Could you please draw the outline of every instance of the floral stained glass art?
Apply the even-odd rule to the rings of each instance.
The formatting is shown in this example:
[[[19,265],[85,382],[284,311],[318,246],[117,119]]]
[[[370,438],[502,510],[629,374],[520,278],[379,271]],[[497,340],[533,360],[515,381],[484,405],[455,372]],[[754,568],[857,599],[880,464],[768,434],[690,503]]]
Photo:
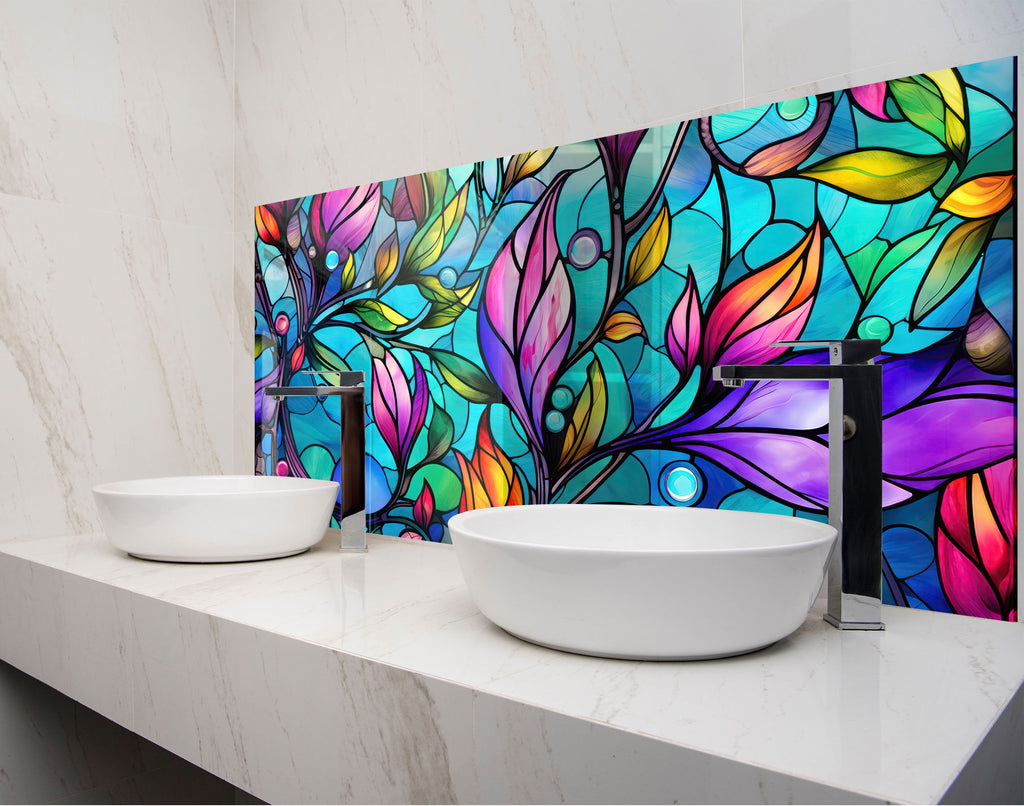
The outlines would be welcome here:
[[[763,382],[729,390],[711,379],[711,367],[723,363],[817,363],[823,353],[778,345],[783,340],[881,339],[883,375],[884,597],[890,603],[999,619],[1017,618],[1015,261],[1016,169],[1015,60],[1001,59],[268,204],[255,209],[255,464],[258,473],[277,455],[277,473],[338,478],[338,398],[291,398],[286,408],[262,393],[267,386],[331,382],[330,372],[359,369],[366,374],[367,512],[371,531],[429,541],[447,541],[445,522],[456,511],[509,504],[607,502],[744,509],[825,519],[828,398],[821,382]]]

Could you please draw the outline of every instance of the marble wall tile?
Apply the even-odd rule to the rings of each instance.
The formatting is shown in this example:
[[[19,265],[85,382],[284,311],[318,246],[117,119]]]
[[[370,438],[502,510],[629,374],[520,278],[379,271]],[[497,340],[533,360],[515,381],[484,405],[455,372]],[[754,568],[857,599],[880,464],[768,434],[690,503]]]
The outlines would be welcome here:
[[[0,532],[5,538],[86,532],[98,527],[90,486],[103,480],[178,473],[219,472],[230,463],[233,423],[230,413],[234,301],[226,269],[232,264],[230,242],[218,230],[15,196],[0,196],[0,247],[9,258],[0,268],[0,368],[5,378],[5,410],[19,427],[3,429],[0,443],[11,460],[0,469]]]
[[[706,106],[740,98],[739,0],[718,3],[647,0],[628,4],[513,0],[491,3],[388,0],[367,5],[242,0],[238,5],[238,36],[236,122],[236,229],[250,228],[254,204],[628,130],[667,116],[678,118]]]
[[[10,539],[89,531],[99,526],[89,490],[96,481],[133,476],[222,471],[231,464],[235,423],[232,407],[236,309],[232,286],[231,217],[234,67],[234,6],[230,0],[194,0],[172,4],[135,3],[127,0],[57,0],[44,6],[27,0],[5,2],[0,55],[0,239],[5,258],[0,268],[0,371],[5,379],[4,412],[16,427],[5,429],[0,444],[11,458],[0,472],[0,537]]]
[[[44,7],[30,0],[11,0],[4,3],[4,24],[0,33],[0,105],[5,111],[0,137],[0,192],[9,194],[227,229],[230,221],[233,57],[233,4],[224,0],[197,0],[176,4],[137,3],[126,0],[55,0]]]
[[[940,3],[923,0],[856,0],[794,0],[783,7],[771,0],[743,0],[744,94],[753,103],[761,103],[772,93],[784,93],[789,97],[851,86],[1019,53],[1024,26],[1024,8],[1013,0],[950,0]]]

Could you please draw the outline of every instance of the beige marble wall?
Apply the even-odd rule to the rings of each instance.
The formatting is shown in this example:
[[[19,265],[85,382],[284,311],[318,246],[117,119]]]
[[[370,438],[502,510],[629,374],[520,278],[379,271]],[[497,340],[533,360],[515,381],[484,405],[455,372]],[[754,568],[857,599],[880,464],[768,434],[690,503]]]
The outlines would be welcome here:
[[[0,9],[0,380],[0,455],[0,539],[35,537],[94,530],[97,520],[89,488],[99,481],[150,475],[223,471],[231,466],[233,331],[231,208],[233,184],[234,3],[229,0],[191,0],[175,3],[123,0],[4,0]]]
[[[89,488],[102,480],[174,473],[222,472],[232,465],[232,350],[237,344],[232,279],[234,4],[231,0],[45,0],[0,0],[0,541],[95,530],[97,519]],[[173,791],[173,802],[235,802],[235,789],[5,665],[0,665],[0,802],[162,802]]]

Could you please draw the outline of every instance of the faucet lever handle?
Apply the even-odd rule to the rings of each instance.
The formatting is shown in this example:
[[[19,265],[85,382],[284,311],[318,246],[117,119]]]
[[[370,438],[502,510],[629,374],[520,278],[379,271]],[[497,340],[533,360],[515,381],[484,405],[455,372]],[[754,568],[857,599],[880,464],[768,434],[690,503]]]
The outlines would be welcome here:
[[[830,363],[834,365],[839,364],[859,364],[870,363],[872,359],[879,355],[881,351],[881,341],[877,339],[847,339],[845,340],[819,341],[813,340],[804,341],[800,340],[782,340],[772,343],[777,346],[793,347],[798,346],[820,346],[828,348],[830,356]]]

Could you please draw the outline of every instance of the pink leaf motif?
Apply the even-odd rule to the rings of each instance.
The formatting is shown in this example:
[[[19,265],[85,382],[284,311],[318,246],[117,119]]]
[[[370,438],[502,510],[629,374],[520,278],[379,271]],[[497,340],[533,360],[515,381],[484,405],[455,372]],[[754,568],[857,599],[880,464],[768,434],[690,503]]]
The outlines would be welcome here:
[[[691,271],[688,275],[686,286],[670,317],[666,330],[665,340],[669,356],[675,365],[680,370],[681,382],[685,382],[692,372],[699,359],[702,323],[701,303],[694,276]]]
[[[435,508],[434,497],[431,489],[429,483],[425,481],[421,492],[414,503],[413,508],[413,515],[415,522],[425,529],[428,529],[433,518]]]
[[[479,336],[484,362],[519,420],[531,435],[535,444],[541,444],[542,420],[545,403],[553,381],[568,350],[572,335],[573,303],[571,284],[560,253],[555,233],[555,214],[559,193],[568,175],[564,172],[554,179],[528,216],[515,228],[492,264],[485,288],[479,320]]]
[[[884,109],[887,87],[886,81],[851,88],[851,94],[855,103],[862,109],[871,115],[882,120],[890,120]]]
[[[817,219],[812,228],[795,248],[771,265],[750,273],[729,288],[711,310],[704,336],[703,355],[705,365],[740,363],[766,363],[783,354],[786,348],[772,345],[775,341],[795,339],[799,336],[808,318],[818,286],[822,255],[822,223]]]
[[[415,383],[415,392],[412,391],[399,363],[390,352],[385,352],[383,358],[373,357],[373,368],[372,410],[377,427],[400,468],[404,466],[416,438],[425,421],[428,397],[425,373],[418,361],[413,359]]]
[[[943,589],[955,612],[987,618],[1015,620],[1017,608],[1016,564],[1016,462],[1011,458],[997,464],[954,480],[945,487],[939,510],[937,529],[939,571]]]

